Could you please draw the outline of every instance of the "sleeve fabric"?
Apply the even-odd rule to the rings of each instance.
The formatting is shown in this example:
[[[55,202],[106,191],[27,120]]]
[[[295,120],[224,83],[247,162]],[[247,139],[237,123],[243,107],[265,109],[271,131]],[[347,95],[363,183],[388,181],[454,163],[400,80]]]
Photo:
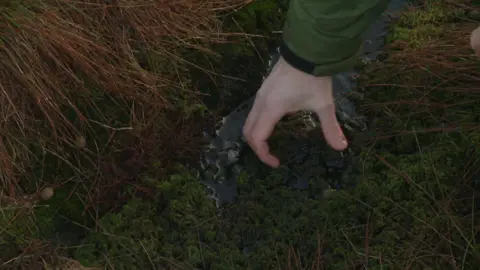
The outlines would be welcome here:
[[[361,51],[364,33],[368,28],[383,12],[387,8],[389,0],[291,0],[283,33],[283,41],[280,47],[280,52],[285,61],[297,69],[316,76],[329,76],[333,74],[350,70],[355,64]]]

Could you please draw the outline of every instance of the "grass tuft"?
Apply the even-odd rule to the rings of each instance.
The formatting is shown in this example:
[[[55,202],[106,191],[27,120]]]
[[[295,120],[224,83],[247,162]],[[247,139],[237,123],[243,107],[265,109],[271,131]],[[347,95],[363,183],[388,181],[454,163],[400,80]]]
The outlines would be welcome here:
[[[94,166],[113,133],[133,133],[142,131],[152,117],[162,125],[169,126],[165,112],[178,107],[176,100],[186,101],[198,94],[183,83],[178,71],[187,65],[182,59],[181,51],[191,49],[207,51],[205,44],[225,40],[220,30],[219,14],[239,8],[246,1],[228,0],[208,1],[184,0],[175,2],[159,0],[119,1],[98,1],[94,0],[72,1],[67,0],[53,1],[8,1],[0,4],[0,58],[0,101],[2,105],[0,129],[0,157],[2,189],[12,198],[23,194],[19,183],[49,157],[59,160],[60,166],[65,166],[79,174],[84,174],[82,162]],[[43,181],[44,173],[37,172],[38,179],[28,179],[37,184]],[[86,148],[79,146],[78,141],[86,141]]]

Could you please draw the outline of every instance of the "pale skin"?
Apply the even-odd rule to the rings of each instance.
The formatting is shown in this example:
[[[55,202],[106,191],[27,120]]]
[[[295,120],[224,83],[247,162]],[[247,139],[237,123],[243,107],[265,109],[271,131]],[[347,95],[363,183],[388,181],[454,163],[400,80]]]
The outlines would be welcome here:
[[[261,161],[270,166],[275,168],[279,166],[280,162],[278,158],[270,153],[270,151],[267,140],[271,135],[276,125],[281,118],[287,114],[302,111],[311,111],[316,113],[321,123],[321,127],[326,141],[333,149],[340,151],[347,148],[348,143],[340,126],[336,118],[332,87],[332,77],[316,77],[303,72],[294,68],[281,57],[261,86],[257,93],[255,101],[243,128],[244,135],[248,143]]]
[[[472,49],[474,49],[477,55],[480,55],[480,27],[478,27],[471,33],[470,40],[470,46],[471,44]]]
[[[270,153],[270,151],[267,140],[271,135],[277,123],[284,115],[300,111],[312,111],[317,114],[321,122],[322,131],[326,141],[334,149],[340,151],[348,147],[348,143],[338,122],[335,113],[335,107],[332,89],[332,81],[331,77],[316,77],[302,72],[292,67],[281,57],[258,91],[256,97],[252,110],[249,114],[243,129],[244,135],[248,143],[262,162],[274,168],[279,166],[280,162],[278,158]],[[477,55],[480,55],[480,26],[470,34],[470,45]]]

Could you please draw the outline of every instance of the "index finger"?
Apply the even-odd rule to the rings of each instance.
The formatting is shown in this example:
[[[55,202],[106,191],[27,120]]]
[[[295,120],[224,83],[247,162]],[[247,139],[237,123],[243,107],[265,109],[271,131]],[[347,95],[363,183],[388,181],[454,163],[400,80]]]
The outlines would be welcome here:
[[[268,143],[268,139],[273,132],[276,125],[284,115],[279,109],[272,110],[264,109],[258,115],[258,117],[250,131],[250,135],[247,139],[248,143],[255,152],[259,159],[266,164],[272,167],[278,167],[280,163],[277,157],[271,154]]]

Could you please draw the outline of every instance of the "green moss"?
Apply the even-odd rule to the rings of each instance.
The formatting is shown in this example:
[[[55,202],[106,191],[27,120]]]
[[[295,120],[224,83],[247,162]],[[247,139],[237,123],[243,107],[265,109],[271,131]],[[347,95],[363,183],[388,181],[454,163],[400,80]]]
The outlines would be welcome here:
[[[255,158],[245,160],[247,170],[238,181],[239,198],[236,204],[217,210],[209,199],[192,171],[182,169],[167,179],[148,178],[150,183],[155,183],[159,196],[154,200],[135,199],[129,202],[120,212],[108,214],[101,219],[99,229],[88,236],[76,251],[75,258],[89,265],[109,265],[122,269],[282,269],[290,262],[292,270],[309,268],[320,259],[325,269],[354,269],[358,268],[379,269],[451,269],[453,261],[465,269],[473,269],[480,258],[480,246],[476,244],[474,226],[478,215],[477,196],[480,181],[476,172],[480,158],[480,132],[467,127],[477,121],[479,104],[467,103],[471,96],[448,91],[456,82],[446,82],[437,76],[431,76],[431,67],[403,71],[401,64],[394,65],[392,58],[383,63],[372,64],[365,68],[366,76],[359,82],[365,93],[365,113],[370,117],[372,129],[368,135],[375,139],[375,144],[357,144],[356,148],[362,149],[359,159],[349,177],[356,188],[336,191],[327,198],[316,198],[324,189],[321,169],[311,168],[311,164],[300,164],[298,170],[312,170],[311,189],[304,191],[293,190],[282,184],[286,168],[271,170],[258,164]],[[416,42],[425,38],[432,33],[439,39],[443,33],[431,31],[452,20],[452,14],[432,8],[425,14],[407,14],[400,21],[396,37]],[[407,102],[388,106],[387,102],[421,100],[466,105],[443,108],[432,107],[427,110],[418,110],[426,107]],[[438,120],[461,125],[456,132],[424,132],[439,125]],[[293,145],[292,141],[281,136],[272,140],[272,148],[280,150],[285,145]],[[428,95],[411,87],[402,87],[408,83],[437,89]],[[464,59],[456,59],[457,63],[468,65]],[[451,70],[442,70],[442,75],[449,76]],[[248,17],[256,13],[249,11],[242,15]],[[288,153],[278,151],[283,159]]]
[[[365,153],[363,173],[355,173],[359,184],[352,190],[337,191],[328,200],[311,198],[311,194],[319,193],[322,189],[300,192],[282,186],[282,174],[274,171],[262,179],[246,174],[238,181],[240,194],[238,203],[218,212],[206,196],[203,188],[190,172],[182,172],[165,181],[159,180],[158,188],[159,198],[154,201],[133,200],[118,213],[106,215],[100,222],[100,230],[90,235],[76,253],[76,258],[86,264],[112,264],[116,269],[153,269],[152,265],[166,269],[179,269],[178,265],[188,268],[217,269],[264,269],[279,268],[286,264],[288,257],[294,249],[303,265],[311,265],[317,255],[317,250],[321,249],[326,269],[344,269],[356,264],[365,263],[366,258],[363,254],[370,253],[369,268],[408,263],[413,267],[429,265],[437,269],[447,269],[442,258],[447,255],[459,259],[466,254],[465,267],[473,267],[474,258],[478,258],[478,247],[471,245],[471,214],[472,180],[460,177],[465,165],[457,161],[465,159],[465,149],[471,149],[471,141],[465,138],[457,137],[454,144],[448,140],[438,140],[436,144],[422,145],[421,153],[396,156],[379,148],[375,152],[381,159]],[[422,256],[412,259],[407,251],[414,245]],[[480,153],[476,152],[474,158],[479,159]],[[441,253],[452,248],[453,252]],[[365,237],[368,236],[368,251]]]
[[[27,244],[32,238],[37,236],[36,231],[35,221],[31,215],[30,208],[26,206],[12,206],[10,207],[2,207],[0,210],[0,227],[2,228],[0,236],[0,246],[9,247],[9,249],[15,249],[19,246]]]
[[[177,113],[186,117],[201,115],[217,106],[220,91],[229,94],[231,88],[241,89],[236,97],[231,99],[232,106],[244,97],[241,93],[246,90],[245,95],[250,95],[255,87],[247,88],[247,84],[251,86],[260,81],[265,64],[260,61],[259,55],[265,59],[270,40],[274,35],[272,31],[281,29],[282,14],[279,10],[283,4],[273,0],[267,1],[256,1],[233,15],[224,18],[224,27],[225,32],[245,33],[245,35],[232,36],[226,44],[204,44],[218,56],[210,55],[194,50],[184,49],[173,52],[183,59],[175,63],[167,62],[161,54],[139,48],[136,56],[141,67],[152,72],[163,74],[167,78],[172,75],[180,76],[183,85],[177,87],[179,91],[169,91],[173,94],[168,97]],[[24,221],[15,222],[10,226],[12,230],[4,230],[4,235],[11,235],[9,242],[16,242],[20,248],[27,244],[28,239],[37,237],[49,239],[56,239],[59,233],[70,230],[77,238],[83,237],[84,229],[80,226],[92,227],[92,219],[88,214],[84,215],[84,206],[82,201],[88,201],[88,191],[73,185],[65,185],[56,190],[55,197],[34,210],[33,222],[25,220],[28,224],[17,228],[16,224],[23,224]],[[130,126],[132,106],[123,100],[108,94],[86,76],[78,75],[86,81],[84,86],[91,90],[92,104],[85,104],[81,99],[73,101],[85,118],[93,122],[85,135],[88,149],[95,153],[100,149],[105,153],[118,148],[126,140],[131,142],[131,138],[123,132],[117,132],[112,135],[112,131],[94,122],[104,123],[106,119],[113,128]],[[57,153],[45,153],[44,148],[49,145],[54,149],[60,148],[52,141],[39,141],[34,137],[29,148],[39,159],[32,165],[28,179],[22,179],[22,187],[26,193],[34,193],[38,186],[37,180],[41,179],[48,184],[60,184],[66,179],[78,177],[78,168],[87,169],[97,165],[97,157],[93,158],[84,151],[66,146],[62,151],[68,151],[69,159],[60,159]],[[198,89],[202,92],[212,94],[213,101],[207,109],[200,97],[193,95],[184,89]],[[7,16],[13,11],[23,11],[22,2],[17,2],[13,10],[11,6],[0,6],[0,16]],[[238,80],[222,79],[224,77],[203,73],[199,68],[211,71],[213,62],[217,74],[240,78],[245,81],[237,84]],[[67,118],[73,123],[78,123],[78,112],[68,107],[62,108]],[[116,152],[112,162],[120,162],[130,153]],[[4,216],[6,225],[17,212],[10,212]],[[110,202],[99,209],[100,215],[109,210]],[[197,67],[192,67],[189,63],[193,63]],[[249,34],[263,37],[247,36]],[[44,134],[49,134],[48,129]]]
[[[48,239],[62,245],[76,245],[80,239],[84,237],[86,228],[91,228],[95,223],[95,218],[88,208],[87,210],[84,202],[88,199],[80,197],[87,192],[80,185],[68,184],[55,190],[54,196],[50,199],[39,204],[35,212],[36,225],[39,237],[43,239]]]
[[[480,161],[480,132],[467,126],[478,121],[479,103],[447,109],[437,108],[412,114],[419,107],[408,103],[389,106],[383,103],[401,100],[416,100],[422,98],[422,93],[404,85],[412,81],[437,89],[428,96],[430,101],[460,104],[472,98],[441,90],[449,84],[429,74],[431,67],[400,74],[395,71],[400,67],[386,61],[366,66],[366,76],[359,85],[378,85],[365,87],[366,113],[371,120],[370,138],[376,138],[373,145],[354,145],[362,150],[353,170],[348,176],[350,181],[357,184],[354,189],[332,191],[328,199],[318,195],[325,190],[324,168],[313,167],[317,159],[298,165],[298,170],[311,170],[311,189],[303,191],[289,189],[283,183],[285,167],[273,171],[258,163],[256,158],[246,159],[247,170],[238,181],[239,202],[217,210],[193,171],[180,166],[170,177],[159,178],[156,174],[145,175],[143,182],[154,188],[154,198],[136,196],[119,210],[102,216],[94,226],[91,217],[83,215],[83,197],[69,196],[73,186],[67,186],[57,190],[55,197],[34,209],[34,216],[9,209],[0,209],[0,247],[11,258],[33,238],[54,238],[63,233],[62,239],[75,245],[74,258],[86,265],[107,266],[118,269],[284,269],[288,263],[294,265],[288,269],[313,268],[320,263],[327,269],[452,269],[452,261],[466,269],[474,269],[480,258],[480,247],[476,242],[475,227],[478,214],[477,197],[480,179],[475,173]],[[236,43],[213,46],[221,57],[213,57],[185,52],[185,58],[193,59],[200,67],[216,66],[220,72],[249,80],[241,83],[215,76],[215,82],[206,82],[204,73],[193,72],[192,85],[198,82],[203,92],[212,94],[224,86],[232,96],[230,101],[232,105],[245,96],[250,96],[259,84],[264,66],[257,52],[264,58],[273,40],[253,38]],[[453,20],[455,14],[433,7],[406,13],[393,34],[394,38],[412,42],[414,48],[432,36],[441,37],[444,24]],[[279,29],[283,14],[276,11],[283,6],[273,1],[255,1],[224,23],[227,29],[267,35]],[[438,120],[461,124],[458,132],[444,133],[419,132],[438,126]],[[272,146],[282,159],[288,156],[282,145],[294,145],[291,138],[279,137],[272,140]],[[184,104],[183,111],[195,113],[206,108],[193,101]],[[153,68],[163,66],[162,59],[150,59]],[[86,237],[78,243],[85,233],[83,226],[89,228]],[[9,249],[2,248],[13,243],[18,245]],[[110,111],[109,116],[113,117],[116,111]],[[179,104],[185,100],[179,95]],[[372,107],[367,104],[383,104]],[[77,194],[88,194],[83,190]]]
[[[18,256],[18,252],[30,246],[33,241],[50,241],[56,245],[67,246],[77,245],[82,237],[85,235],[85,228],[91,228],[94,224],[94,219],[85,208],[82,201],[74,191],[79,192],[78,188],[74,189],[70,184],[56,190],[53,197],[49,200],[32,205],[23,205],[3,207],[0,209],[0,247],[2,247],[1,261],[5,261]],[[70,192],[73,192],[70,198]]]
[[[458,7],[453,5],[447,1],[439,0],[441,1],[434,0],[423,2],[424,6],[414,8],[403,14],[402,15],[397,23],[393,26],[392,30],[387,37],[387,41],[391,42],[399,40],[406,42],[413,47],[418,47],[433,39],[435,39],[442,36],[447,28],[451,28],[456,19],[465,16],[465,11]]]
[[[218,229],[219,222],[216,213],[216,209],[212,202],[206,197],[204,188],[192,174],[183,169],[180,173],[172,176],[166,181],[158,181],[158,191],[161,197],[154,201],[132,200],[118,213],[110,214],[104,217],[99,223],[99,231],[91,234],[85,241],[85,245],[76,250],[76,258],[86,264],[105,263],[105,258],[117,258],[112,262],[115,269],[151,269],[152,265],[165,267],[179,265],[192,265],[200,267],[205,264],[209,265],[213,269],[221,269],[215,265],[229,265],[231,259],[236,259],[235,253],[226,253],[221,250],[232,251],[232,246],[229,246],[228,240]],[[225,257],[218,256],[218,252]]]

